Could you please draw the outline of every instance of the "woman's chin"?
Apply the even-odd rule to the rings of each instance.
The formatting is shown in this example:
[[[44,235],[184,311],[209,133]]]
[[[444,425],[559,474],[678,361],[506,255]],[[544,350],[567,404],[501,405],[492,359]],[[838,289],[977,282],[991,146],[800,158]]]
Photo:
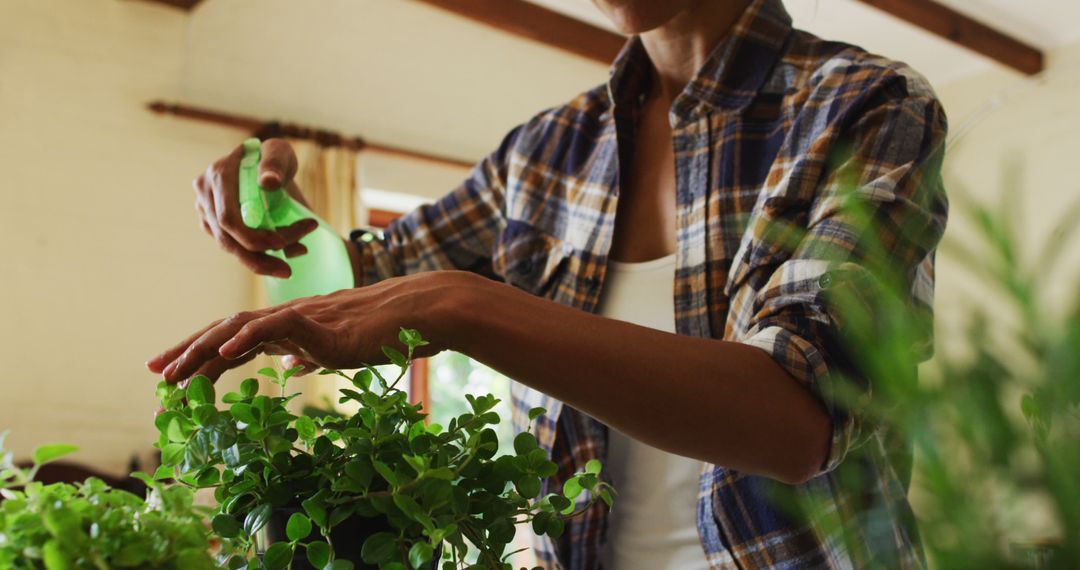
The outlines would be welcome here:
[[[677,14],[684,9],[687,2],[672,1],[656,2],[649,0],[594,0],[595,5],[599,8],[612,23],[618,31],[626,35],[638,35],[652,30],[661,26],[669,21]]]

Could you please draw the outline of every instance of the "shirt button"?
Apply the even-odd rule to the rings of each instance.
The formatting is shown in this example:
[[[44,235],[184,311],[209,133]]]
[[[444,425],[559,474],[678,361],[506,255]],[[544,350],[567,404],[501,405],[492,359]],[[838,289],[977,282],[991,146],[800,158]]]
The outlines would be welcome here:
[[[831,287],[833,283],[833,278],[830,272],[825,272],[820,276],[818,280],[818,284],[821,289],[827,289]]]

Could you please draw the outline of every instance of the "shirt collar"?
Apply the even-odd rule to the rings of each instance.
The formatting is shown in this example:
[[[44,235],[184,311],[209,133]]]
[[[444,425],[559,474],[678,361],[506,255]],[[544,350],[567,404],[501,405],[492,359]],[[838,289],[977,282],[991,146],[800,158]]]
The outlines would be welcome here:
[[[727,111],[742,109],[752,101],[772,70],[792,30],[792,20],[780,0],[753,0],[725,37],[713,50],[696,74],[673,103],[671,111],[676,118],[689,118],[700,112],[716,109]],[[625,45],[611,66],[607,87],[610,100],[616,105],[634,103],[645,93],[649,80],[650,64],[640,37],[634,36]]]

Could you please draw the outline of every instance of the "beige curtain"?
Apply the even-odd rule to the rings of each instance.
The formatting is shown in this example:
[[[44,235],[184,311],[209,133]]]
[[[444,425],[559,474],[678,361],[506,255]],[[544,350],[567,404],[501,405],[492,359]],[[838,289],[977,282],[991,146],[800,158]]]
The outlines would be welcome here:
[[[298,172],[295,179],[313,212],[343,236],[356,227],[361,217],[358,186],[358,153],[354,150],[338,147],[325,147],[311,141],[288,139],[297,154],[298,162]],[[325,381],[331,377],[314,375],[302,381],[303,403],[323,407],[326,396],[333,397],[337,394],[334,381]],[[254,276],[253,298],[255,307],[265,307],[269,305],[264,286],[262,276]],[[280,368],[280,359],[264,356],[257,358],[257,368],[268,367]]]

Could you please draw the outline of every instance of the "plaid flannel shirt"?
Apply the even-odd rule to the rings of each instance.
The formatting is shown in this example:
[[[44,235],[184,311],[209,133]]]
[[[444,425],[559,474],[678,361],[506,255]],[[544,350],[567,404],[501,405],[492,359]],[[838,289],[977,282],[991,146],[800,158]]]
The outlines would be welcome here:
[[[780,0],[755,0],[671,107],[677,198],[677,267],[673,290],[678,334],[747,343],[767,352],[797,381],[818,395],[828,393],[831,367],[837,358],[827,339],[835,322],[822,298],[836,264],[859,268],[859,234],[840,206],[842,180],[855,181],[858,195],[874,208],[874,233],[910,281],[912,306],[928,311],[931,301],[933,252],[943,232],[947,208],[939,174],[947,121],[928,83],[905,65],[796,30]],[[547,110],[510,132],[498,149],[479,163],[462,185],[434,204],[423,206],[393,223],[380,239],[354,239],[362,257],[364,283],[420,271],[462,269],[489,274],[531,293],[590,312],[597,309],[612,240],[622,164],[632,160],[635,120],[649,76],[647,56],[637,38],[630,40],[612,66],[610,80],[562,106]],[[833,421],[832,447],[819,475],[794,490],[825,497],[825,507],[812,522],[798,518],[769,500],[774,481],[710,464],[702,470],[697,511],[698,531],[708,560],[714,568],[908,568],[925,566],[906,496],[911,451],[885,427],[862,422],[858,410],[824,401]],[[601,423],[525,385],[513,385],[514,427],[524,429],[530,407],[546,407],[534,430],[560,467],[554,489],[590,459],[606,457],[607,430]],[[540,558],[549,568],[599,569],[607,512],[598,506],[570,522],[562,539],[538,545]],[[793,250],[768,230],[781,221],[805,231]],[[857,494],[834,481],[840,462],[863,478]]]

